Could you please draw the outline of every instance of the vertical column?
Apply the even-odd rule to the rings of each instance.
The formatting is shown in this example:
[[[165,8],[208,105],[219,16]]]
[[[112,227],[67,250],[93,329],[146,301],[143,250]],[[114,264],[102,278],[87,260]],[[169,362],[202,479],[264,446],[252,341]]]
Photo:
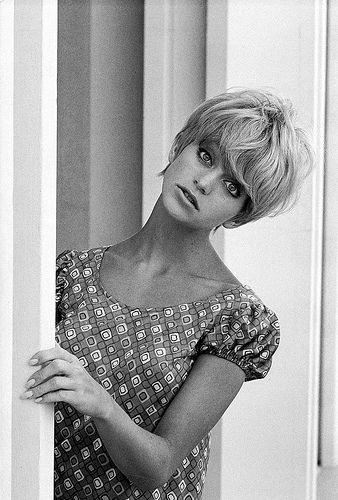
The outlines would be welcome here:
[[[2,457],[6,456],[6,460],[0,460],[1,491],[4,498],[11,499],[11,479],[12,445],[11,441],[12,431],[11,407],[12,403],[12,367],[13,351],[12,347],[13,327],[13,226],[13,198],[12,194],[13,186],[13,89],[14,67],[14,4],[10,0],[0,2],[0,137],[0,244],[1,248],[0,271],[0,278],[2,283],[6,283],[5,293],[3,288],[0,294],[0,389],[1,400],[0,409],[0,453]]]
[[[318,499],[333,500],[336,494],[338,485],[338,340],[337,336],[338,328],[338,236],[337,217],[338,205],[337,198],[338,178],[337,165],[338,155],[336,143],[336,134],[338,123],[336,111],[338,104],[338,6],[336,2],[328,2],[328,51],[327,74],[327,115],[326,154],[324,219],[323,298],[321,383],[320,448],[320,458],[321,472],[319,478]]]
[[[228,31],[227,26],[227,1],[207,1],[206,30],[206,56],[205,65],[206,97],[210,98],[227,91],[227,65],[224,57],[224,53],[227,42]],[[224,469],[223,443],[224,439],[223,426],[222,418],[214,428],[211,435],[211,452],[210,459],[204,492],[205,498],[213,498],[218,500],[222,498],[223,491],[222,489]],[[225,233],[223,228],[219,228],[213,237],[213,244],[221,259],[225,260]],[[226,497],[226,490],[224,494]]]
[[[57,124],[58,131],[57,150],[57,254],[66,249],[84,249],[89,247],[90,219],[90,95],[91,91],[90,72],[90,37],[91,0],[58,0],[58,67],[57,71],[58,89]]]
[[[5,326],[1,325],[1,362],[2,396],[6,405],[3,409],[6,435],[0,446],[5,443],[6,464],[2,459],[5,491],[1,491],[3,497],[13,500],[49,499],[53,497],[53,408],[36,405],[32,402],[19,400],[19,395],[24,391],[24,383],[33,370],[27,364],[29,357],[41,348],[54,346],[55,189],[56,159],[56,70],[57,4],[52,0],[34,2],[26,0],[6,0],[0,3],[1,25],[1,52],[9,56],[7,63],[5,57],[1,59],[1,92],[5,92],[6,99],[2,100],[1,119],[1,155],[6,164],[1,166],[1,218],[4,223],[7,236],[1,239],[1,253],[7,266],[1,266],[3,288],[2,301],[6,307]],[[12,385],[8,382],[9,374],[12,375]],[[10,72],[5,77],[3,69]]]
[[[231,500],[271,498],[296,500],[315,499],[317,471],[319,358],[321,300],[321,266],[323,179],[323,151],[325,99],[325,32],[326,28],[325,1],[297,2],[229,0],[220,6],[219,2],[208,1],[207,81],[216,82],[216,94],[225,81],[226,87],[257,88],[268,89],[292,100],[298,111],[298,122],[313,133],[313,142],[317,151],[318,166],[312,179],[308,180],[299,203],[293,211],[277,218],[263,220],[226,232],[224,250],[226,263],[242,282],[250,285],[279,316],[282,333],[281,345],[275,357],[272,369],[266,380],[245,384],[238,397],[223,417],[222,436],[222,494]]]
[[[91,54],[90,65],[90,173],[90,228],[89,243],[91,247],[109,243],[116,243],[136,232],[141,227],[142,197],[142,131],[143,109],[142,102],[143,84],[143,0],[135,0],[127,2],[119,0],[91,2],[90,37]]]
[[[168,163],[168,152],[175,135],[182,127],[186,119],[192,111],[205,98],[205,2],[170,0],[145,0],[144,53],[144,110],[143,133],[143,222],[147,219],[161,190],[161,180],[156,176]]]
[[[58,166],[57,245],[58,251],[68,248],[82,249],[120,241],[137,231],[141,224],[142,168],[143,69],[143,0],[123,1],[59,0],[58,88]]]

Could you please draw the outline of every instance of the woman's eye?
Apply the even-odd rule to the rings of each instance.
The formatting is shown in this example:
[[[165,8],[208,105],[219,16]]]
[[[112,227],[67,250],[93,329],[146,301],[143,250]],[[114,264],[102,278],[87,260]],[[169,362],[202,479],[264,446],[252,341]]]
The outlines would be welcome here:
[[[202,160],[205,163],[209,166],[212,166],[212,158],[210,154],[205,149],[201,148],[199,148],[199,156]]]
[[[240,187],[233,182],[229,181],[224,181],[224,184],[231,195],[237,198],[238,197],[240,196]]]

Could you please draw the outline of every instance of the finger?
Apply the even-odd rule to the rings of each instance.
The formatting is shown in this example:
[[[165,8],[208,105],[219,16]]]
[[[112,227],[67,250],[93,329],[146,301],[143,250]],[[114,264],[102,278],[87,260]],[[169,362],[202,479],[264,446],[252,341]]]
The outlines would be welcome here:
[[[47,381],[35,387],[31,388],[22,395],[22,399],[34,399],[42,396],[49,393],[49,392],[53,392],[63,390],[71,390],[73,386],[73,381],[66,377],[53,377]]]
[[[35,399],[34,398],[34,402],[39,403],[48,403],[65,402],[71,404],[72,404],[74,397],[74,391],[70,390],[63,390],[65,389],[57,391],[51,392],[50,392],[42,396]]]
[[[26,384],[27,388],[36,386],[44,382],[48,379],[57,375],[71,376],[72,367],[70,363],[60,359],[55,359],[47,364],[47,365],[41,368],[32,374],[29,378]]]
[[[58,346],[50,349],[38,351],[30,360],[29,363],[31,365],[40,365],[54,360],[55,359],[61,359],[70,363],[72,363],[79,360],[76,357],[64,349]]]

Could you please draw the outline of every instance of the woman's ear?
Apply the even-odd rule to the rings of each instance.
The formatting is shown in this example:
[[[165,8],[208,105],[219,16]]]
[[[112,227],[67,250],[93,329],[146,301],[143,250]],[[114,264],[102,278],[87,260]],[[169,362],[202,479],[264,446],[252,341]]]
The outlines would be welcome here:
[[[157,174],[157,176],[162,177],[163,177],[167,169],[169,168],[170,164],[169,162],[166,167],[161,171]]]

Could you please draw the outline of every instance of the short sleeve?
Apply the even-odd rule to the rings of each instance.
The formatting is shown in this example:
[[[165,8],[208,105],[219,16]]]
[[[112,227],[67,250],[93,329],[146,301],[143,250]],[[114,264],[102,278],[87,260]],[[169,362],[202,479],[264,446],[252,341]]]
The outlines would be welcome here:
[[[63,295],[65,291],[69,285],[68,276],[69,272],[69,268],[72,264],[72,255],[73,251],[67,250],[59,255],[56,260],[56,291],[55,295],[56,309],[56,325],[62,318],[62,312],[60,309],[60,305]]]
[[[272,362],[272,357],[279,345],[280,334],[278,318],[273,311],[272,311],[259,301],[247,302],[242,303],[238,303],[235,308],[228,309],[226,305],[216,317],[212,329],[207,332],[202,341],[199,352],[200,353],[212,354],[235,363],[245,372],[245,381],[248,381],[265,377],[270,369]]]

